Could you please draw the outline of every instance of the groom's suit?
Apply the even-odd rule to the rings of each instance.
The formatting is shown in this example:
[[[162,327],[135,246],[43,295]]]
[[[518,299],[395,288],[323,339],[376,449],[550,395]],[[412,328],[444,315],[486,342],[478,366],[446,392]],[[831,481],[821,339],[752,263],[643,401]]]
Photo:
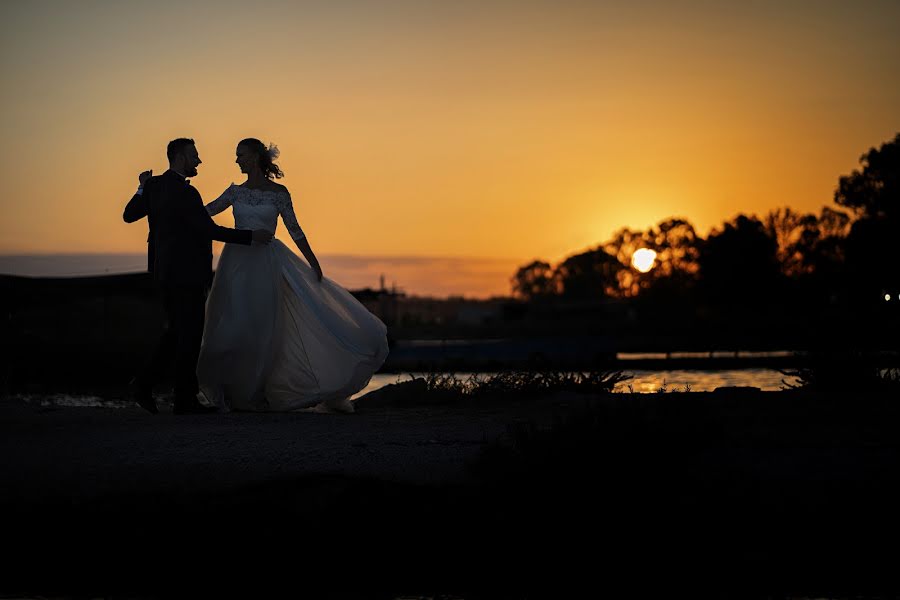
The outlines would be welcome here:
[[[168,321],[168,325],[151,359],[138,377],[138,387],[149,390],[172,358],[173,350],[175,361],[175,407],[188,407],[195,404],[198,387],[196,368],[203,332],[206,294],[212,279],[212,240],[249,245],[252,240],[252,231],[230,229],[216,225],[206,211],[199,193],[179,173],[169,170],[159,176],[147,179],[141,192],[134,195],[125,207],[123,218],[128,224],[147,216],[149,224],[148,251],[148,266],[161,290]]]

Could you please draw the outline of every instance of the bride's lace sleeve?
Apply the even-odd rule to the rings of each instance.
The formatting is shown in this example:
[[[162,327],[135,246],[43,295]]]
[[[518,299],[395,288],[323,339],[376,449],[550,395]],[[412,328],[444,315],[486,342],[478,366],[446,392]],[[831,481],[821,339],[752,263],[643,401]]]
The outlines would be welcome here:
[[[296,219],[290,195],[289,193],[278,193],[276,203],[280,214],[287,229],[295,243],[307,237]]]
[[[231,185],[215,200],[206,205],[205,206],[207,213],[211,216],[217,215],[232,205],[233,201],[233,184]]]

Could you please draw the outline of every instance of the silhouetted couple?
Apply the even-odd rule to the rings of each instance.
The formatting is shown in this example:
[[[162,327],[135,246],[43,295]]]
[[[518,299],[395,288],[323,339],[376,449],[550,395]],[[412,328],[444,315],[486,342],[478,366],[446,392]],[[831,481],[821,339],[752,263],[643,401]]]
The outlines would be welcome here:
[[[198,191],[189,184],[201,162],[194,140],[179,137],[167,146],[169,169],[158,177],[147,171],[140,174],[138,191],[125,207],[123,219],[129,223],[148,217],[148,270],[153,273],[167,317],[167,326],[151,357],[132,384],[133,397],[142,408],[157,414],[152,388],[174,361],[175,369],[174,413],[183,414],[233,410],[286,411],[322,405],[332,411],[353,412],[349,398],[364,387],[389,354],[385,325],[341,286],[326,278],[296,218],[288,189],[272,180],[284,176],[277,163],[278,150],[252,137],[241,141],[236,148],[236,162],[247,178],[242,185],[231,184],[216,200],[205,206]],[[273,236],[279,215],[308,265]],[[211,217],[231,206],[236,229],[217,226]],[[214,276],[212,268],[212,240],[226,242]]]

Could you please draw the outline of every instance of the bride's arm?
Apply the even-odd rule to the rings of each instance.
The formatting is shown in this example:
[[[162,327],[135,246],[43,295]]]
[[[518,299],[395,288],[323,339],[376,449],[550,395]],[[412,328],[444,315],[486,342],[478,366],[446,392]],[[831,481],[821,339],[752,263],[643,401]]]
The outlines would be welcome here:
[[[294,212],[290,194],[286,192],[278,195],[278,206],[279,212],[286,227],[296,245],[311,267],[316,271],[319,282],[323,277],[322,270],[317,259],[308,242],[306,235],[302,230],[297,220]]]
[[[298,248],[316,273],[319,281],[321,281],[323,277],[323,273],[318,261],[309,244],[305,237],[298,240],[294,240]]]
[[[217,215],[232,205],[233,200],[232,191],[232,186],[229,186],[217,199],[205,205],[205,209],[210,216]]]

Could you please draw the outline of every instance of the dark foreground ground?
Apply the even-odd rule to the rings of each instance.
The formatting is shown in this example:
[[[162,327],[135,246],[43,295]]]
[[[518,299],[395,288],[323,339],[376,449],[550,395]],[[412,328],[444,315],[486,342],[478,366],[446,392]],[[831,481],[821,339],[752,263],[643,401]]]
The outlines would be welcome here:
[[[883,396],[828,397],[789,393],[730,392],[594,396],[563,393],[533,397],[486,397],[474,402],[394,387],[358,400],[356,414],[237,414],[192,416],[150,415],[134,408],[61,408],[10,397],[0,404],[0,505],[3,517],[0,595],[117,595],[123,597],[222,596],[268,597],[276,587],[284,597],[396,598],[400,597],[523,598],[594,597],[686,593],[699,597],[824,597],[893,595],[900,590],[900,399]]]

